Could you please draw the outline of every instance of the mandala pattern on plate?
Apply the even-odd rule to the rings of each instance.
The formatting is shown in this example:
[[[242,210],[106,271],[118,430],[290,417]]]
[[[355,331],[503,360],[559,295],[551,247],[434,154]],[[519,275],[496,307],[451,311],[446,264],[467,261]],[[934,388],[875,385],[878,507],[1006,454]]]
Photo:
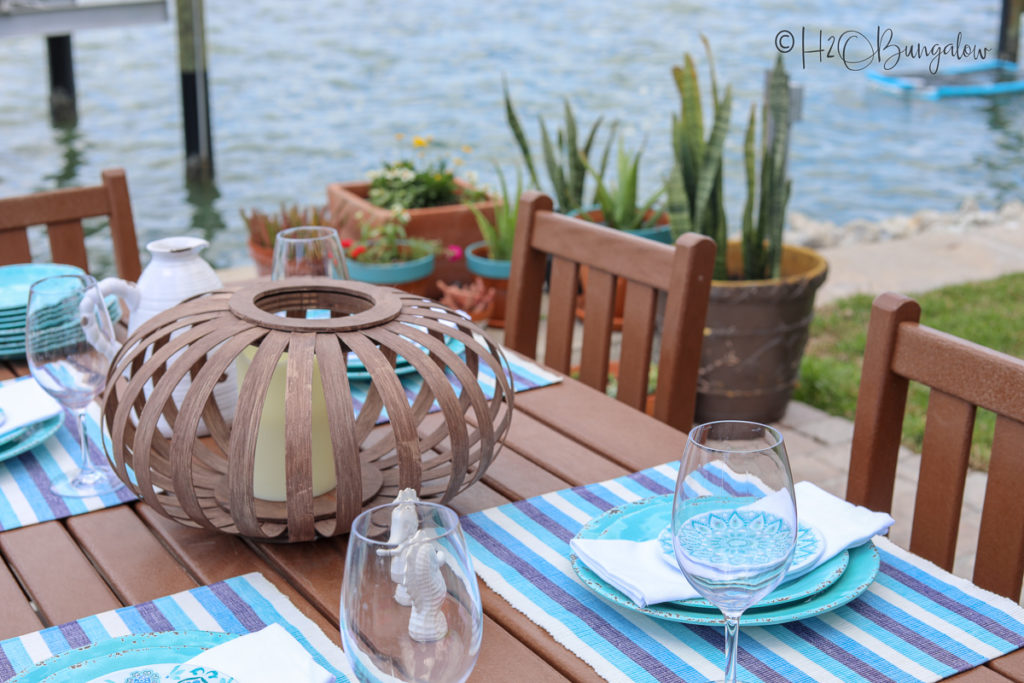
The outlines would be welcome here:
[[[744,518],[749,518],[765,537],[758,542],[762,544],[771,543],[770,532],[779,535],[770,522],[753,519],[764,516],[763,512],[746,512],[729,511],[705,514],[688,521],[715,517],[713,524],[695,523],[705,528],[701,531],[702,542],[710,543],[704,556],[716,551],[722,555],[722,559],[713,559],[703,556],[699,559],[724,564],[734,564],[739,555],[748,552],[751,530],[746,528]],[[795,552],[787,574],[795,575],[810,566],[821,556],[825,548],[824,540],[816,529],[799,522]],[[672,531],[669,525],[658,535],[658,540],[664,559],[674,567],[678,566],[672,544]],[[784,524],[782,519],[772,516],[776,520]]]

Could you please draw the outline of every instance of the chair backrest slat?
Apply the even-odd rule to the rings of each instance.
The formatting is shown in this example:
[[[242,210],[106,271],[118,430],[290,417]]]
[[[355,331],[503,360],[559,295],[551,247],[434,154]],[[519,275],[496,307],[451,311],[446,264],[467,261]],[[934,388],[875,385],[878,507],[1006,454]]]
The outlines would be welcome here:
[[[31,252],[27,233],[25,229],[15,230],[17,229],[6,230],[0,229],[0,265],[20,263],[26,263],[31,261]]]
[[[57,263],[72,264],[88,272],[88,261],[85,246],[84,233],[81,220],[76,219],[48,224],[48,236],[52,260]]]
[[[927,427],[924,437],[914,512],[914,524],[911,537],[911,551],[930,559],[950,570],[955,559],[956,535],[947,532],[959,526],[976,408],[968,402],[934,388],[930,393],[926,421]]]
[[[1018,601],[1024,576],[1024,452],[1024,361],[918,323],[920,308],[912,299],[888,292],[875,300],[869,325],[853,438],[847,496],[851,502],[890,512],[908,383],[912,380],[931,388],[922,449],[910,550],[947,569],[953,569],[976,409],[983,406],[997,415],[976,555],[973,581],[980,586]]]
[[[619,379],[616,398],[639,410],[644,410],[646,402],[657,304],[657,292],[654,288],[635,282],[629,282],[626,288],[622,332]]]
[[[587,276],[582,354],[581,358],[580,381],[602,392],[606,390],[608,380],[609,358],[616,291],[616,279],[611,273],[595,268],[590,268]]]
[[[102,185],[76,188],[68,188],[15,197],[0,199],[0,265],[30,262],[31,256],[27,232],[29,226],[46,225],[52,258],[54,262],[71,264],[88,270],[81,219],[105,216],[109,217],[115,264],[118,276],[131,281],[136,281],[142,272],[126,179],[123,169],[110,169],[102,172]]]
[[[551,199],[535,192],[526,192],[521,199],[511,268],[504,343],[516,350],[535,357],[544,263],[551,258],[545,362],[558,371],[568,372],[571,362],[580,269],[587,268],[580,374],[581,381],[601,391],[606,388],[612,346],[611,333],[614,323],[617,279],[625,283],[624,329],[618,374],[620,400],[639,408],[644,406],[652,351],[658,292],[668,292],[654,413],[657,418],[685,431],[693,419],[700,351],[716,246],[711,238],[685,234],[671,246],[553,212]]]
[[[1002,415],[997,415],[979,537],[973,580],[979,587],[1019,600],[1024,572],[1024,471],[1024,454],[1021,449],[1024,442],[1024,423]]]
[[[545,347],[545,362],[554,369],[567,375],[570,370],[578,285],[578,270],[576,262],[553,256],[549,290],[548,320]]]

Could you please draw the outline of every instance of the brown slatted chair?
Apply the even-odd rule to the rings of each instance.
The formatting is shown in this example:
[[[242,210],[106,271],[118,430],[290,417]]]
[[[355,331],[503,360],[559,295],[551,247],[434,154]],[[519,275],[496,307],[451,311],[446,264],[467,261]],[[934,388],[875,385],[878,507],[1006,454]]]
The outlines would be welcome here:
[[[920,324],[920,307],[914,300],[891,292],[876,297],[871,313],[856,415],[846,499],[882,512],[891,510],[905,404],[910,380],[926,385],[930,392],[909,550],[950,571],[953,565],[976,407],[996,412],[997,417],[973,579],[974,584],[1019,601],[1024,570],[1024,394],[1024,361]]]
[[[654,417],[678,429],[688,430],[693,420],[700,352],[715,255],[715,241],[696,234],[681,235],[674,247],[553,212],[551,198],[536,192],[526,192],[521,199],[509,282],[505,344],[515,350],[536,358],[542,292],[548,255],[552,257],[544,360],[547,365],[567,375],[570,367],[580,265],[588,266],[580,381],[603,392],[607,386],[617,276],[626,280],[626,289],[617,399],[644,411],[654,333],[658,291],[668,292],[662,332]]]
[[[27,195],[0,199],[0,265],[31,262],[31,256],[27,230],[28,226],[46,225],[53,262],[74,265],[88,271],[82,219],[100,216],[109,216],[115,263],[118,276],[129,281],[136,281],[142,272],[125,173],[121,168],[102,171],[102,185],[54,190]]]

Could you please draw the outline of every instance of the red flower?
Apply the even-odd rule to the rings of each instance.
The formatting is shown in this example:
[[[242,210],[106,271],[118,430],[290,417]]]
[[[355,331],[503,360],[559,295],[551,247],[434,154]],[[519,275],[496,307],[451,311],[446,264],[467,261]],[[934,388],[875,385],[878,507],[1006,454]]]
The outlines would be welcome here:
[[[365,245],[359,244],[352,248],[349,252],[350,257],[354,259],[358,258],[361,254],[365,252],[367,248]]]
[[[340,241],[343,248],[348,249],[353,244],[353,240],[349,239],[344,239]]]

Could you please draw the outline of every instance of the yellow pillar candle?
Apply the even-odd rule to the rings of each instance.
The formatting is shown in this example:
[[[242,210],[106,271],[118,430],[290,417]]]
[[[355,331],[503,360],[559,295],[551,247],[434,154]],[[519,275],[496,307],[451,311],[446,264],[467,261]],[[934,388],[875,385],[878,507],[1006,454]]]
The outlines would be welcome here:
[[[255,498],[279,502],[286,500],[285,435],[285,396],[288,353],[283,353],[279,359],[268,387],[260,422],[255,451],[253,490]],[[323,388],[317,361],[314,359],[312,381],[312,487],[314,496],[322,495],[336,488],[336,476],[333,460],[333,452]],[[249,345],[238,357],[238,382],[241,387],[257,348]]]

